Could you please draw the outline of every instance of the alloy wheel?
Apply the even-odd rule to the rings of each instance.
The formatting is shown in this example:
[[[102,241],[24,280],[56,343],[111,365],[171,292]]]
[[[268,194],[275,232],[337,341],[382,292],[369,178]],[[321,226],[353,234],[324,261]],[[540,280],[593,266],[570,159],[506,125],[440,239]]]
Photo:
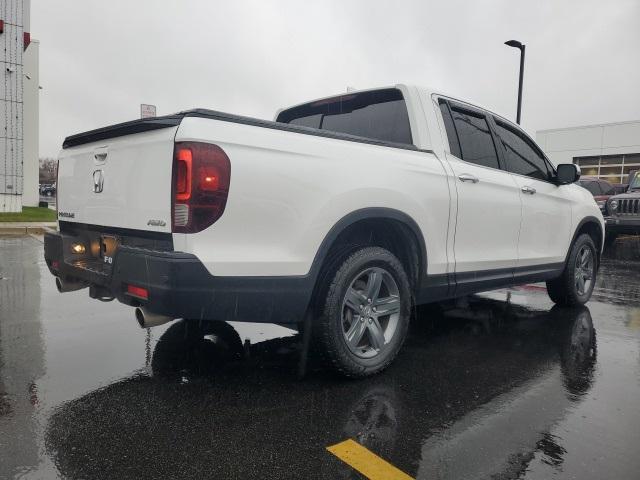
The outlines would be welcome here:
[[[574,274],[576,290],[579,295],[583,295],[590,290],[594,278],[595,266],[594,256],[591,248],[587,245],[583,245],[577,253],[575,267],[575,274]]]
[[[398,326],[401,310],[401,302],[398,285],[390,273],[381,267],[371,267],[357,274],[347,290],[342,304],[342,326],[344,338],[349,349],[352,353],[361,358],[373,358],[385,350],[395,335]]]

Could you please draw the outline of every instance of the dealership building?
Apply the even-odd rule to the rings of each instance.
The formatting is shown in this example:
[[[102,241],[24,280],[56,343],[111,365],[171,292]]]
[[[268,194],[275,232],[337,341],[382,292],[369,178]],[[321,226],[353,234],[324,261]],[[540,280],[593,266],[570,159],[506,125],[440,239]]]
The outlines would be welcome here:
[[[613,184],[628,183],[629,179],[629,172],[640,169],[640,120],[545,130],[537,131],[536,138],[537,142],[553,163],[575,163],[581,167],[582,175],[600,178],[608,181]]]
[[[39,162],[38,158],[39,118],[39,43],[31,38],[30,27],[30,0],[0,0],[0,185],[0,212],[20,212],[23,206],[38,206],[39,199],[38,182]]]

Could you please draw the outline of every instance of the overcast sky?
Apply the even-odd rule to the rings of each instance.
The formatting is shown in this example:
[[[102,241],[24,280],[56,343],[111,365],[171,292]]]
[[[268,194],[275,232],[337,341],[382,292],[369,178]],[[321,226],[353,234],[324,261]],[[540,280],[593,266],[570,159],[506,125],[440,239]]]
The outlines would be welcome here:
[[[502,43],[512,37],[527,44],[522,124],[531,134],[540,129],[640,119],[640,0],[425,1],[327,0],[268,1],[124,0],[32,0],[31,36],[40,41],[40,156],[56,156],[64,136],[139,117],[139,103],[156,104],[159,116],[195,106],[270,119],[278,108],[323,96],[344,92],[348,86],[367,88],[404,82],[435,87],[464,99],[474,100],[508,117],[515,118],[519,53]]]

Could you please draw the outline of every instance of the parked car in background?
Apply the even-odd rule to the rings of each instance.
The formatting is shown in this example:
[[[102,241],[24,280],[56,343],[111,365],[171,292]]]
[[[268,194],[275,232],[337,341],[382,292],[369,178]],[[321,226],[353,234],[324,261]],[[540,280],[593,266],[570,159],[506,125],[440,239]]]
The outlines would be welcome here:
[[[41,189],[41,195],[45,196],[50,197],[56,196],[56,183],[55,183],[51,185],[43,185]]]
[[[626,192],[629,186],[629,184],[626,184],[620,183],[618,184],[613,184],[613,185],[615,192],[616,195]]]
[[[589,191],[593,195],[595,200],[603,215],[607,215],[606,208],[608,199],[612,196],[616,194],[616,189],[612,184],[604,180],[592,177],[581,177],[577,183],[581,186]]]
[[[638,171],[634,171],[629,174],[630,182],[628,190],[624,193],[610,197],[607,203],[608,216],[605,218],[606,222],[606,244],[612,244],[619,234],[629,234],[636,235],[640,234],[640,175]]]

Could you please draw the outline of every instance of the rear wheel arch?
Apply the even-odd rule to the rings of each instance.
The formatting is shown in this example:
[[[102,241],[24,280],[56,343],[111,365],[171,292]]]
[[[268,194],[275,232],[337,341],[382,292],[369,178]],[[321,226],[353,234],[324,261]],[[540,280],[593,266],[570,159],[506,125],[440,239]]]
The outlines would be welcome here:
[[[427,272],[427,251],[424,237],[415,220],[405,213],[398,210],[381,207],[372,207],[358,210],[350,213],[343,217],[332,227],[323,240],[315,256],[310,272],[314,281],[314,297],[319,287],[323,284],[324,273],[356,248],[366,246],[379,246],[391,251],[401,262],[410,280],[414,294]]]

